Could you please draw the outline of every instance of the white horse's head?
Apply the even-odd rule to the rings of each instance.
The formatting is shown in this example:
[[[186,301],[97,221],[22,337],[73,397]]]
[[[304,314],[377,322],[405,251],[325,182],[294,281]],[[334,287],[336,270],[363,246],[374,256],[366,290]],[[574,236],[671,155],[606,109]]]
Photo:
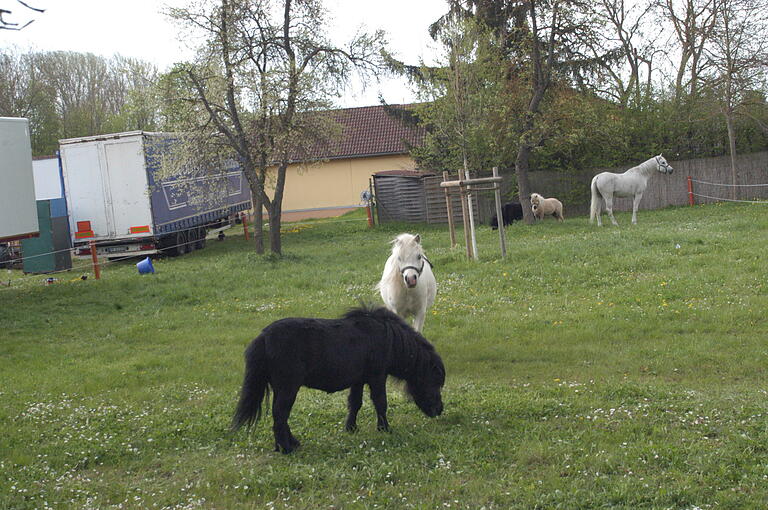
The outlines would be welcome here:
[[[544,197],[537,193],[531,193],[530,198],[531,203],[534,208],[539,205],[543,199],[543,198]]]
[[[420,243],[420,234],[415,235],[404,233],[399,235],[392,241],[393,245],[392,252],[396,259],[397,267],[403,279],[405,285],[409,288],[415,287],[427,261],[424,255],[423,249]]]
[[[658,167],[658,171],[664,174],[673,174],[673,166],[669,165],[665,158],[661,154],[655,157]]]

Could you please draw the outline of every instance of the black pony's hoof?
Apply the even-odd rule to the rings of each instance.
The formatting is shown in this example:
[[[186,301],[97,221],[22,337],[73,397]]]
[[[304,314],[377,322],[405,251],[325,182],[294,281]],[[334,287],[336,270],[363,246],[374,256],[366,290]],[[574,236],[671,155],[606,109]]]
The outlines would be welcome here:
[[[293,452],[300,445],[294,445],[296,446],[291,445],[287,446],[276,445],[275,450],[275,452],[279,452],[283,454],[289,454]]]
[[[358,428],[356,424],[346,424],[345,426],[345,430],[350,433],[354,433],[358,431]]]

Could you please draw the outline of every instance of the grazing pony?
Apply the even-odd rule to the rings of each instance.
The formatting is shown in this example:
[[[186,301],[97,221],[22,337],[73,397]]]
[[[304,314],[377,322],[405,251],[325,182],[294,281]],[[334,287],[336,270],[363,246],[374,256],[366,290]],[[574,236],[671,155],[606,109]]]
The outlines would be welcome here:
[[[523,219],[523,210],[521,204],[514,202],[510,202],[503,205],[502,210],[503,225],[507,226],[515,221],[519,221]],[[491,225],[494,230],[498,229],[498,219],[496,214],[494,214],[491,220]]]
[[[427,310],[434,302],[436,294],[436,283],[431,264],[424,253],[421,243],[420,235],[415,235],[404,233],[397,236],[392,242],[392,251],[390,257],[386,261],[382,277],[377,286],[386,307],[404,318],[414,316],[413,327],[420,332],[423,328]]]
[[[601,197],[605,204],[605,209],[613,225],[619,226],[613,214],[613,197],[633,197],[632,224],[637,224],[637,209],[647,185],[647,181],[653,175],[654,169],[664,174],[673,174],[673,169],[660,154],[620,174],[608,172],[599,173],[591,180],[591,191],[590,224],[597,218],[597,226],[602,226],[602,206]]]
[[[532,206],[532,211],[535,218],[541,220],[547,215],[551,215],[560,221],[564,221],[563,212],[563,205],[557,198],[545,198],[537,193],[532,193],[530,199]]]
[[[362,403],[363,386],[367,384],[376,410],[378,430],[390,430],[386,415],[387,407],[386,382],[388,374],[406,381],[406,390],[419,408],[429,417],[439,416],[443,410],[441,390],[445,380],[445,369],[441,358],[429,342],[395,314],[385,308],[361,307],[350,311],[340,319],[286,318],[269,324],[245,351],[245,374],[240,398],[232,422],[233,430],[252,425],[261,418],[263,398],[269,399],[270,386],[274,394],[272,407],[275,450],[288,454],[301,445],[292,434],[288,424],[288,419],[298,391],[301,385],[331,393],[350,388],[345,428],[349,431],[356,431],[356,418]]]

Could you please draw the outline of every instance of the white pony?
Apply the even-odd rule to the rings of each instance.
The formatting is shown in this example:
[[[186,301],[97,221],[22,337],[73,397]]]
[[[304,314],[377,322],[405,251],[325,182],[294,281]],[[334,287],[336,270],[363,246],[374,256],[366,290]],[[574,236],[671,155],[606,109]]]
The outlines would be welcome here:
[[[605,202],[605,209],[613,225],[618,225],[613,214],[613,197],[633,197],[632,225],[637,223],[637,211],[639,203],[647,186],[647,182],[655,169],[664,174],[671,174],[674,170],[660,154],[632,168],[621,174],[605,172],[596,175],[591,182],[591,193],[590,224],[597,218],[597,226],[602,226],[602,210],[601,197]]]
[[[427,310],[434,302],[436,294],[436,282],[432,269],[432,265],[426,257],[421,244],[420,234],[415,235],[404,233],[397,236],[392,242],[392,253],[386,262],[382,277],[377,287],[387,308],[404,318],[414,316],[413,326],[416,331],[421,331],[423,327]]]

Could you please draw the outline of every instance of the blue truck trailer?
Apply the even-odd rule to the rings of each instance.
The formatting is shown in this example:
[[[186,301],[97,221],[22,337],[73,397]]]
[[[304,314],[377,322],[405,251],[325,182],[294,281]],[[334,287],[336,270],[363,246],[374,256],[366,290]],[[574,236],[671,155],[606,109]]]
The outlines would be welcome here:
[[[227,167],[194,172],[192,177],[175,177],[161,178],[160,163],[163,154],[169,152],[176,140],[169,134],[136,131],[130,132],[61,140],[59,153],[73,245],[77,253],[86,254],[93,241],[99,254],[111,258],[162,253],[178,255],[204,247],[206,236],[212,231],[220,231],[230,226],[241,211],[251,209],[250,189],[242,172],[235,161],[228,162]],[[207,196],[205,201],[192,200],[192,196]]]

